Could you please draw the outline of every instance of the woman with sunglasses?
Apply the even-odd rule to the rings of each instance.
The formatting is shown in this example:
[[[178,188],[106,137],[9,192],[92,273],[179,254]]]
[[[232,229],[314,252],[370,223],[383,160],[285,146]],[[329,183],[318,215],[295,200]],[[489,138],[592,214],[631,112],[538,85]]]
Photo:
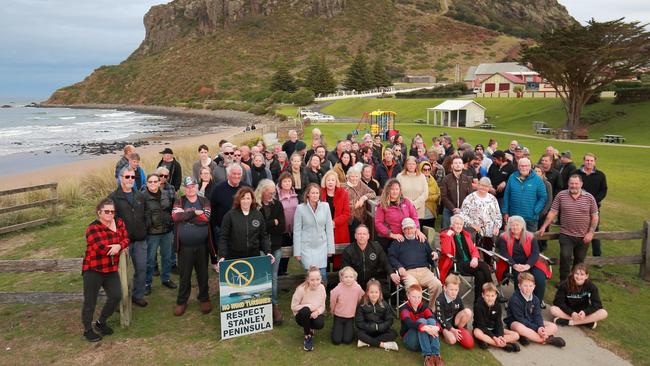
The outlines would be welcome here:
[[[107,324],[107,319],[113,314],[120,302],[122,295],[120,280],[118,273],[119,254],[129,246],[129,239],[124,222],[120,219],[115,219],[115,205],[111,199],[103,199],[98,204],[95,211],[98,217],[88,227],[85,234],[87,245],[83,261],[82,268],[84,299],[82,310],[82,321],[84,328],[84,338],[90,342],[96,342],[102,339],[101,335],[111,335],[113,331]],[[93,323],[92,321],[100,288],[104,289],[107,298],[97,321]],[[95,333],[93,325],[100,334]]]

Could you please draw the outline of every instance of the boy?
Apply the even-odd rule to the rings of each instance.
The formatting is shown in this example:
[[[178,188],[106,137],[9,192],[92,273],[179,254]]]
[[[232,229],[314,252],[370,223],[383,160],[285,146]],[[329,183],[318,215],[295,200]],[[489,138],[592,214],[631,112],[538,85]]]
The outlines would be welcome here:
[[[533,293],[535,284],[533,275],[527,272],[519,273],[518,283],[519,291],[515,291],[511,297],[508,305],[507,316],[504,321],[508,328],[520,335],[519,343],[526,347],[530,341],[542,344],[549,344],[559,348],[564,347],[566,343],[562,338],[553,336],[557,331],[557,326],[553,323],[543,320],[541,313],[541,305],[540,301]]]
[[[404,343],[407,348],[413,351],[420,351],[424,357],[424,366],[441,366],[445,364],[440,356],[440,349],[439,332],[441,328],[437,323],[429,307],[422,302],[422,290],[421,286],[417,284],[412,284],[407,291],[407,297],[408,301],[403,306],[400,312],[401,325],[400,334],[403,338]]]
[[[460,283],[460,278],[456,275],[450,273],[445,280],[444,292],[435,300],[436,318],[443,329],[442,332],[444,339],[448,344],[453,345],[459,342],[465,349],[472,349],[474,346],[474,342],[470,332],[465,327],[472,317],[472,311],[465,308],[461,298],[457,296],[459,291]]]
[[[482,349],[487,349],[488,345],[503,349],[508,352],[520,352],[520,347],[515,342],[519,339],[519,335],[512,330],[504,329],[502,319],[502,310],[500,305],[496,302],[498,295],[496,287],[493,283],[485,283],[482,287],[482,298],[477,301],[474,308],[473,334],[477,341],[478,346]]]

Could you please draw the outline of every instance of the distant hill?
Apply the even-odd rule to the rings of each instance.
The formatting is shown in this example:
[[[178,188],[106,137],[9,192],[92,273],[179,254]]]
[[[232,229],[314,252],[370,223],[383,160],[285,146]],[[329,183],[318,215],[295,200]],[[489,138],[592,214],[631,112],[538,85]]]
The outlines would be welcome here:
[[[359,50],[366,52],[371,60],[381,56],[394,78],[404,74],[435,75],[440,79],[453,78],[456,64],[464,71],[469,65],[512,57],[518,49],[522,39],[502,32],[533,37],[543,30],[562,26],[575,21],[556,0],[520,0],[508,1],[486,0],[217,0],[176,0],[166,4],[152,7],[144,18],[146,37],[129,58],[118,65],[104,66],[97,69],[82,82],[57,90],[47,102],[58,104],[93,103],[172,104],[177,102],[210,99],[258,99],[268,88],[270,77],[278,63],[286,63],[297,78],[304,76],[306,59],[312,55],[324,55],[338,80],[342,81],[345,69]]]

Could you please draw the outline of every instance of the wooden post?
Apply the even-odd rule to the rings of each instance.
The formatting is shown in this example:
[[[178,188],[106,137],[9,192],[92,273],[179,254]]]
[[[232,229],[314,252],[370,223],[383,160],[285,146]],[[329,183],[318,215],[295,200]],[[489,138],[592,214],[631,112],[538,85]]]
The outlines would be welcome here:
[[[650,221],[645,221],[643,226],[644,238],[643,236],[642,246],[641,250],[642,262],[640,266],[640,277],[646,281],[650,281]]]
[[[129,327],[131,318],[132,308],[131,295],[129,283],[129,276],[128,271],[130,256],[129,258],[128,250],[124,250],[120,253],[120,257],[118,266],[118,270],[122,292],[122,299],[119,305],[120,313],[120,323],[123,328]]]
[[[50,193],[48,198],[53,199],[57,200],[50,204],[52,205],[51,206],[51,217],[53,220],[56,216],[58,199],[57,192],[58,183],[54,183],[56,184],[50,188]]]

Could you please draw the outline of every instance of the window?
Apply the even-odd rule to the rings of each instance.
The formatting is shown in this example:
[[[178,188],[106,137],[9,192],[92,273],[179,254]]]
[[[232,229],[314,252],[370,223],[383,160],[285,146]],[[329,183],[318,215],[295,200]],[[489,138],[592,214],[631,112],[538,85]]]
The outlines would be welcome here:
[[[485,92],[494,92],[495,90],[495,84],[493,83],[486,83],[485,86]]]
[[[509,91],[510,89],[510,84],[508,83],[500,83],[499,86],[499,91]]]

